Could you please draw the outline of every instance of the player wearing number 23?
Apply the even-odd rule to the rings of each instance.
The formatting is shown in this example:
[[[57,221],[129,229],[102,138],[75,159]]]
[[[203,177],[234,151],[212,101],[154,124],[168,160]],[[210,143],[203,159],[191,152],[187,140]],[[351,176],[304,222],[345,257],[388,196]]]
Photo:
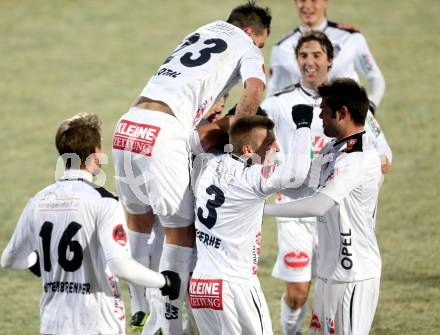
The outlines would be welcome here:
[[[101,153],[101,138],[99,120],[95,114],[80,114],[61,123],[56,136],[56,146],[66,165],[66,170],[61,178],[35,195],[28,203],[23,212],[14,233],[1,258],[1,266],[18,270],[31,267],[34,273],[41,276],[44,290],[40,305],[41,326],[39,331],[43,334],[93,335],[98,334],[125,334],[125,320],[124,309],[117,276],[132,282],[147,287],[161,288],[163,295],[169,295],[171,299],[179,295],[180,279],[176,273],[166,272],[162,274],[152,271],[133,260],[129,255],[124,212],[118,198],[104,188],[92,183],[93,176],[100,172],[99,154]]]

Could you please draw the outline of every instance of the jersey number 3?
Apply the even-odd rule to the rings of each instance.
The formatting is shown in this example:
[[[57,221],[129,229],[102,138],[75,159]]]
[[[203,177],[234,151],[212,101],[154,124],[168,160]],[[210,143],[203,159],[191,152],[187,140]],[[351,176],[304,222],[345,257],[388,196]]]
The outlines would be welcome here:
[[[83,257],[83,249],[78,241],[72,241],[73,237],[82,227],[78,222],[71,222],[66,228],[62,235],[62,236],[58,245],[58,262],[63,269],[68,272],[73,272],[79,269],[82,263]],[[46,221],[42,226],[39,235],[42,239],[43,252],[44,256],[44,269],[47,273],[51,271],[50,245],[53,227],[53,223]],[[66,254],[68,247],[73,256],[69,260]]]
[[[214,185],[210,185],[206,190],[207,194],[210,195],[214,194],[215,195],[214,199],[209,199],[206,204],[206,207],[208,211],[208,216],[205,218],[203,215],[203,209],[200,207],[198,207],[197,212],[197,216],[200,222],[205,225],[210,230],[215,224],[217,220],[217,215],[216,208],[222,206],[225,201],[224,193],[221,189]]]

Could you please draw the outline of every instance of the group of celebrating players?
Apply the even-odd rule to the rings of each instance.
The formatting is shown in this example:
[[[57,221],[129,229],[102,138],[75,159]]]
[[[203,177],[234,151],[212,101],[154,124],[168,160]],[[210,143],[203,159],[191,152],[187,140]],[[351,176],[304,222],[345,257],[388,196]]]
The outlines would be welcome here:
[[[100,170],[101,136],[100,123],[95,114],[79,114],[61,124],[54,140],[66,167],[63,177],[34,196],[25,208],[12,237],[1,258],[1,266],[16,269],[30,269],[43,278],[44,290],[41,306],[41,334],[125,334],[125,316],[117,277],[129,281],[132,316],[130,326],[146,334],[273,334],[270,313],[257,277],[263,215],[277,216],[279,253],[272,275],[287,283],[281,301],[281,327],[284,334],[300,334],[306,311],[306,303],[312,279],[316,278],[310,334],[369,334],[378,301],[381,263],[375,232],[378,193],[384,174],[391,170],[392,152],[373,113],[384,95],[384,79],[362,35],[352,26],[335,24],[326,19],[327,0],[294,0],[301,25],[273,46],[267,98],[262,102],[266,84],[264,61],[261,51],[270,32],[271,11],[251,1],[232,10],[227,20],[212,22],[187,35],[153,75],[127,113],[118,120],[113,137],[112,149],[118,198],[92,181]],[[234,109],[222,117],[211,107],[222,109],[227,92],[239,81],[243,82],[243,91]],[[367,79],[370,95],[358,83],[358,72]],[[187,318],[194,321],[194,328],[188,331],[183,310]],[[266,204],[267,197],[275,193],[275,204]]]

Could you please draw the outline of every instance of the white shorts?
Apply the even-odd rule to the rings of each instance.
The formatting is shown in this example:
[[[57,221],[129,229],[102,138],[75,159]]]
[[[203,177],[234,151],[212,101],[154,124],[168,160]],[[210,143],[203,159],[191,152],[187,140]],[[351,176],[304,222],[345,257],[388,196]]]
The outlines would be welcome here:
[[[318,278],[315,283],[315,293],[309,334],[315,335],[322,334],[348,335],[352,334],[359,335],[365,335],[369,334],[378,302],[380,285],[380,277],[366,280],[347,283],[330,283]]]
[[[317,256],[318,243],[317,224],[315,219],[306,218],[306,220],[296,219],[283,219],[277,222],[278,233],[278,254],[277,259],[272,271],[272,276],[287,282],[299,283],[300,282],[307,282],[316,277]]]
[[[189,290],[189,299],[197,326],[200,334],[207,335],[221,335],[242,334],[249,335],[260,334],[271,335],[273,334],[271,321],[269,312],[265,298],[260,286],[258,280],[252,281],[251,285],[246,285],[234,283],[220,279],[216,279],[210,276],[195,273],[191,280]]]
[[[132,107],[119,121],[113,137],[113,148],[112,152],[115,168],[116,187],[122,202],[129,213],[136,214],[148,213],[152,208],[154,214],[159,215],[161,224],[166,227],[186,227],[194,223],[193,195],[190,189],[190,153],[188,145],[188,133],[177,119],[171,115],[165,113]]]

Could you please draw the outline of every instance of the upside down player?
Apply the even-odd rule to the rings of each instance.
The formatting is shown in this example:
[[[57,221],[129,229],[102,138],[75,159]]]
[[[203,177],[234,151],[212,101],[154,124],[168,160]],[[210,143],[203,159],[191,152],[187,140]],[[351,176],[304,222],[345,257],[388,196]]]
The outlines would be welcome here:
[[[322,31],[328,36],[334,47],[334,58],[333,65],[329,73],[329,79],[347,77],[359,81],[359,75],[365,78],[368,83],[370,104],[370,108],[373,113],[382,100],[385,90],[385,80],[367,44],[365,37],[356,29],[347,25],[328,21],[326,17],[326,11],[329,0],[294,0],[295,7],[300,21],[300,26],[296,28],[272,47],[270,66],[271,77],[268,84],[268,96],[283,89],[289,85],[297,83],[302,74],[295,60],[295,50],[297,42],[303,32],[310,30],[317,30]]]
[[[308,172],[310,161],[310,124],[312,120],[312,108],[308,108],[293,115],[294,122],[298,124],[298,131],[291,139],[294,144],[288,160],[279,166],[266,165],[272,154],[279,150],[273,131],[274,124],[265,116],[254,116],[241,118],[232,125],[230,131],[230,142],[233,146],[232,154],[197,156],[195,163],[201,167],[199,172],[194,178],[196,220],[197,263],[190,283],[189,298],[200,334],[272,334],[272,328],[268,309],[257,276],[263,206],[269,195],[286,187],[294,187],[301,184]]]
[[[255,114],[265,89],[264,60],[260,50],[269,34],[271,18],[269,10],[251,2],[233,9],[227,21],[217,21],[206,25],[189,34],[160,67],[147,84],[134,105],[119,121],[113,139],[113,151],[117,187],[122,200],[127,209],[129,222],[134,222],[147,233],[151,231],[153,213],[158,216],[165,231],[165,243],[159,269],[171,269],[179,273],[182,279],[181,293],[176,301],[164,301],[159,324],[146,323],[143,334],[155,333],[159,327],[169,334],[182,334],[181,302],[185,299],[189,273],[192,269],[194,237],[194,221],[193,198],[189,185],[191,152],[189,143],[192,129],[209,109],[211,105],[241,79],[244,89],[237,108],[238,117]]]
[[[40,332],[44,334],[70,334],[74,335],[125,334],[125,322],[124,307],[117,277],[123,278],[131,282],[147,287],[161,288],[163,294],[169,294],[172,300],[179,295],[180,280],[177,274],[167,271],[162,275],[143,266],[132,259],[129,254],[127,236],[125,232],[125,218],[122,206],[117,197],[103,188],[92,183],[93,176],[100,172],[99,156],[101,152],[100,122],[95,114],[78,114],[73,118],[63,121],[56,134],[56,146],[64,161],[66,169],[62,178],[35,195],[28,203],[22,214],[12,237],[1,257],[1,266],[18,270],[32,267],[42,278],[44,291],[40,304],[40,315],[41,319]]]
[[[295,132],[295,126],[287,121],[291,118],[291,105],[306,104],[314,106],[314,120],[311,128],[312,156],[318,155],[323,146],[331,139],[324,134],[324,129],[319,119],[321,98],[318,93],[318,87],[328,81],[328,72],[332,65],[333,57],[333,47],[327,36],[319,31],[308,31],[301,35],[295,50],[296,58],[301,74],[299,82],[277,93],[273,96],[263,101],[262,106],[266,111],[275,124],[275,131],[280,145],[281,153],[289,152],[291,132]],[[316,228],[317,222],[316,218],[277,218],[279,252],[272,274],[276,278],[283,280],[286,285],[286,290],[281,299],[280,317],[283,334],[290,335],[300,334],[304,317],[306,313],[306,302],[308,295],[311,281],[316,275],[316,267],[318,238]],[[391,150],[379,125],[372,114],[368,111],[365,129],[374,140],[375,146],[383,162],[382,170],[385,174],[390,168],[392,157]],[[281,193],[277,202],[287,202],[293,199]]]

